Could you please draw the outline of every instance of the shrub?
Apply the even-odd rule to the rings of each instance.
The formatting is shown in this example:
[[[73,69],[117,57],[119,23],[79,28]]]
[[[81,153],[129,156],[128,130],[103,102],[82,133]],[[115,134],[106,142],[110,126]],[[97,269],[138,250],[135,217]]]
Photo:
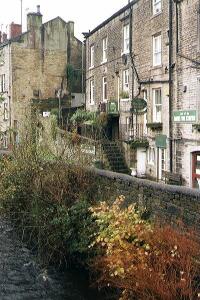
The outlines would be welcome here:
[[[98,247],[102,252],[102,257],[95,258],[93,265],[99,274],[98,284],[103,287],[109,286],[121,290],[121,295],[120,299],[126,300],[135,299],[156,299],[165,300],[180,299],[197,299],[199,291],[199,283],[200,268],[198,260],[200,249],[200,244],[191,231],[185,229],[181,232],[169,226],[160,227],[143,220],[140,213],[136,211],[134,205],[125,208],[121,208],[124,198],[120,196],[111,207],[105,203],[101,203],[98,207],[90,209],[94,216],[99,227],[99,232],[97,232],[91,247]]]

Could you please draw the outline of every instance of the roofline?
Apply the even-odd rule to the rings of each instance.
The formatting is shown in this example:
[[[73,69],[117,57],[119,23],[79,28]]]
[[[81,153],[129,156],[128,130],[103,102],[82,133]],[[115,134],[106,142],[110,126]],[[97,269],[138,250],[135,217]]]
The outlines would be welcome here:
[[[87,38],[89,37],[94,33],[106,25],[112,20],[117,17],[128,9],[140,0],[132,0],[132,1],[122,8],[115,13],[110,17],[104,21],[91,31],[88,33],[84,33],[84,37]]]

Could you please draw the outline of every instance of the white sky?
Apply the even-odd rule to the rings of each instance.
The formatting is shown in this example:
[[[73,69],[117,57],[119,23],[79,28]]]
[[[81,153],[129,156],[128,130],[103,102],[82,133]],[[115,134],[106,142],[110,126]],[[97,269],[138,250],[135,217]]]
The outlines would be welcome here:
[[[75,34],[79,39],[83,39],[82,38],[81,32],[86,32],[94,28],[121,8],[127,4],[128,4],[128,0],[23,0],[23,31],[27,30],[26,29],[26,13],[32,11],[36,12],[36,5],[40,4],[41,8],[41,12],[43,15],[43,23],[58,16],[62,17],[66,21],[71,20],[75,22]],[[0,0],[1,5],[0,16],[0,27],[5,31],[9,29],[6,26],[12,22],[20,23],[21,17],[21,0]]]

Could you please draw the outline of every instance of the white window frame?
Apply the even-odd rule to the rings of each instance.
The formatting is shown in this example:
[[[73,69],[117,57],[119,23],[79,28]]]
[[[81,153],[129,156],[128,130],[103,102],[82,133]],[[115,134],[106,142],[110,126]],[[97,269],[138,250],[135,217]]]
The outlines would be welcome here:
[[[153,11],[153,15],[157,15],[157,14],[161,13],[162,9],[162,0],[152,0]]]
[[[0,92],[3,93],[6,91],[5,76],[5,74],[1,74],[3,75],[0,75]]]
[[[8,103],[6,102],[5,101],[3,105],[4,111],[4,120],[8,120],[9,116],[8,118]]]
[[[153,38],[153,66],[160,66],[162,63],[162,39],[161,34],[157,34],[159,35],[154,35]]]
[[[106,35],[105,39],[104,37],[102,41],[103,51],[103,58],[102,62],[104,63],[107,62],[108,56],[108,38]]]
[[[94,45],[91,45],[90,48],[90,68],[93,68],[94,66]]]
[[[151,147],[149,147],[148,154],[148,164],[153,165],[155,164],[155,148]]]
[[[8,131],[4,132],[3,139],[3,147],[4,149],[8,149],[8,137],[7,132]]]
[[[94,78],[92,78],[91,80],[90,78],[89,87],[89,97],[90,105],[94,105]]]
[[[129,53],[130,49],[130,24],[128,23],[129,24],[125,24],[123,27],[123,54],[125,54]]]
[[[103,102],[107,102],[108,98],[108,89],[107,80],[107,76],[104,76],[102,79],[102,83],[103,87],[102,91],[103,95]]]
[[[128,92],[129,93],[130,92],[129,87],[130,89],[129,84],[129,80],[130,82],[129,77],[129,69],[125,69],[127,70],[123,70],[123,90],[124,92]]]
[[[153,122],[158,123],[162,123],[162,89],[160,88],[155,88],[157,89],[153,89]],[[160,102],[159,104],[157,100],[159,99],[157,97],[159,92],[160,96]]]

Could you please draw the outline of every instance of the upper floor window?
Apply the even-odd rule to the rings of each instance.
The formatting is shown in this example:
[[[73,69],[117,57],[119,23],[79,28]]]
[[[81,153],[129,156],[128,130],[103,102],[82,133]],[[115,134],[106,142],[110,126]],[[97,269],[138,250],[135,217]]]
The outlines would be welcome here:
[[[130,35],[130,29],[129,24],[125,24],[127,25],[124,25],[123,32],[123,51],[124,53],[128,53],[129,51],[129,45],[130,43],[129,44],[130,40],[129,42],[130,37],[129,39]]]
[[[162,5],[161,0],[152,0],[153,2],[153,15],[155,15],[161,12],[161,3]]]
[[[149,147],[148,154],[148,163],[154,165],[155,161],[155,149],[153,147]]]
[[[103,62],[106,62],[107,60],[107,49],[108,39],[106,36],[103,40]]]
[[[0,76],[0,92],[3,92],[1,93],[5,92],[6,88],[5,87],[5,74],[1,75]]]
[[[103,77],[103,101],[106,101],[108,97],[107,92],[107,77]]]
[[[162,57],[161,48],[162,48],[161,41],[161,34],[158,34],[160,35],[153,36],[153,66],[157,66],[161,65],[162,61]]]
[[[8,105],[5,101],[4,106],[4,120],[8,120]]]
[[[90,67],[94,67],[94,45],[91,45],[90,48]]]
[[[89,96],[90,104],[93,105],[94,103],[94,79],[90,79],[90,86],[89,84],[90,89],[89,94],[90,92]]]
[[[123,71],[123,91],[125,92],[129,92],[129,69],[127,69]]]
[[[159,89],[153,89],[153,122],[160,123],[162,122],[162,97],[161,88],[157,88]]]
[[[197,35],[198,47],[198,51],[200,51],[200,5],[197,11]]]

